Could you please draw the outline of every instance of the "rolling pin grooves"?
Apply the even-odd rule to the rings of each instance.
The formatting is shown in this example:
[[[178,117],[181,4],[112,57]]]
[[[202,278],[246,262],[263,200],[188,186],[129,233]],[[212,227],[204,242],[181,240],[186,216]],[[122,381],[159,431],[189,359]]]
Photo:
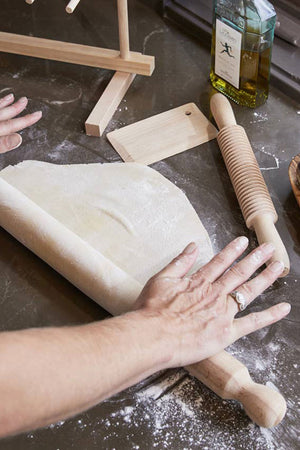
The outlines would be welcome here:
[[[275,222],[277,221],[277,214],[262,176],[248,139],[243,127],[236,125],[232,125],[224,128],[218,134],[218,142],[229,174],[240,205],[247,227],[250,229],[253,217],[260,213],[270,214]]]

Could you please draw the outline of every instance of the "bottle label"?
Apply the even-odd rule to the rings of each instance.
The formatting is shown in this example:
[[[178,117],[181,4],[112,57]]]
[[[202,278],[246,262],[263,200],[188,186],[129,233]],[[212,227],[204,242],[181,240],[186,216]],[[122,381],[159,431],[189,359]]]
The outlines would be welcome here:
[[[216,21],[216,33],[215,56],[215,73],[223,79],[231,84],[236,88],[239,89],[240,72],[241,47],[242,39],[242,34],[218,19]]]

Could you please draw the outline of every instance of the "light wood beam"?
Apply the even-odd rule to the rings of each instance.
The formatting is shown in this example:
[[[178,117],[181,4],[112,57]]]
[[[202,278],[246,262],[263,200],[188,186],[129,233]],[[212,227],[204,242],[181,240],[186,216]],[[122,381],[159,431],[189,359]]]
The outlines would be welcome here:
[[[135,74],[130,74],[122,72],[116,72],[113,76],[111,80],[88,118],[85,123],[86,134],[92,136],[100,137],[105,129],[108,123],[112,117],[116,109],[125,95],[129,87],[135,78]]]
[[[14,34],[10,33],[0,32],[0,51],[47,59],[90,66],[150,76],[154,69],[154,57],[135,52],[130,52],[130,59],[125,59],[120,57],[120,52],[116,50],[112,50],[65,42]]]

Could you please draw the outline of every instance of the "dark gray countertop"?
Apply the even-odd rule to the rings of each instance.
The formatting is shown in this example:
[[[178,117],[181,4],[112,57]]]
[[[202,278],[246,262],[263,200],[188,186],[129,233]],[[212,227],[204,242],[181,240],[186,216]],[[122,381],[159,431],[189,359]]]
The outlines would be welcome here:
[[[61,450],[76,449],[219,449],[299,449],[299,409],[299,330],[300,212],[292,192],[288,177],[288,166],[293,156],[299,153],[300,107],[293,100],[271,86],[270,96],[266,104],[255,111],[234,105],[237,121],[246,129],[279,216],[278,229],[290,255],[291,271],[287,277],[277,282],[250,307],[251,312],[284,300],[291,302],[292,310],[288,318],[237,342],[229,350],[246,364],[255,381],[278,387],[287,400],[288,410],[283,422],[273,430],[263,430],[251,423],[238,403],[221,400],[204,386],[186,375],[182,369],[169,371],[159,374],[74,418],[43,429],[0,441],[0,450],[33,449]],[[1,53],[0,58],[0,96],[13,91],[16,97],[27,95],[30,99],[28,111],[43,109],[43,121],[23,132],[23,146],[11,153],[0,155],[0,169],[23,160],[32,159],[61,164],[112,162],[121,160],[104,136],[100,138],[87,137],[84,132],[84,122],[113,74],[109,71]],[[163,20],[145,1],[130,0],[129,6],[132,49],[156,56],[156,68],[151,78],[137,76],[109,125],[107,132],[193,100],[208,118],[211,89],[208,79],[210,56],[205,47]],[[11,330],[29,327],[85,323],[106,317],[107,313],[0,228],[0,330]],[[248,235],[252,248],[256,245],[255,235],[246,228],[217,144],[216,140],[157,163],[152,166],[184,190],[208,231],[216,252],[237,235]],[[0,30],[118,49],[115,3],[110,0],[83,0],[73,16],[66,15],[61,1],[37,0],[31,7],[18,0],[1,0]]]

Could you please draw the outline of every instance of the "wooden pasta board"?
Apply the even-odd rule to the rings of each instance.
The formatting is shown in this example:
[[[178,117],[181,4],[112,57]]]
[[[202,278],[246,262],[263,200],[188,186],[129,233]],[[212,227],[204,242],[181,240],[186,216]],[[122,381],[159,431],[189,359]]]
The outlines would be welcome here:
[[[137,122],[114,131],[107,134],[107,137],[115,149],[125,162],[139,162],[147,165],[187,150],[217,137],[217,130],[202,113],[194,103],[189,103],[138,122]]]

